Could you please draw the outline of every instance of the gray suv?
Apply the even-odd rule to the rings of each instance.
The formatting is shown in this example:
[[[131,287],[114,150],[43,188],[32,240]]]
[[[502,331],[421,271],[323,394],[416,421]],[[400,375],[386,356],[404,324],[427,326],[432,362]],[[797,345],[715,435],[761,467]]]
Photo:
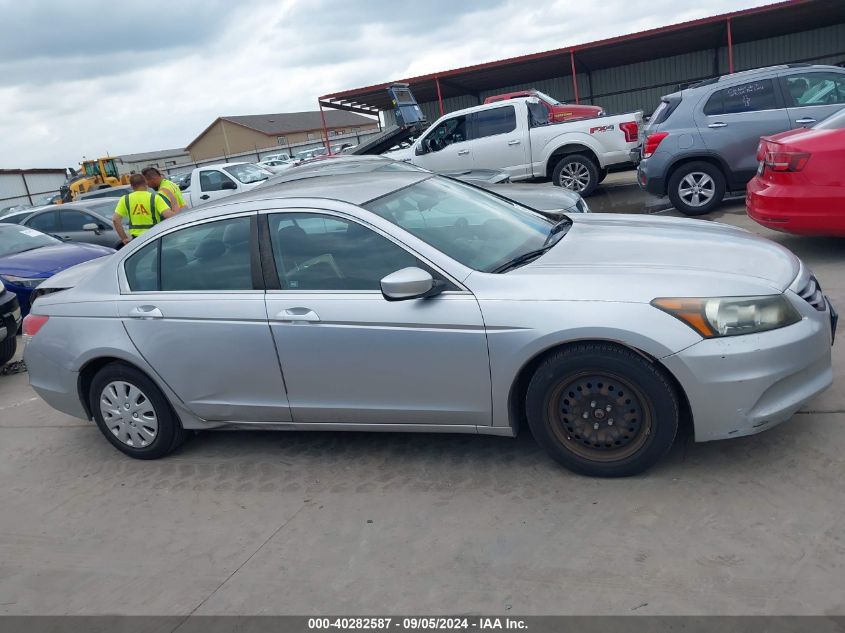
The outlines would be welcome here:
[[[756,152],[760,137],[804,126],[810,126],[845,107],[845,67],[803,64],[789,64],[736,73],[705,81],[664,97],[644,129],[643,144],[632,158],[639,161],[638,182],[640,187],[653,194],[669,197],[676,209],[688,215],[700,215],[710,211],[720,204],[726,191],[744,190],[746,184],[753,177],[758,166]]]

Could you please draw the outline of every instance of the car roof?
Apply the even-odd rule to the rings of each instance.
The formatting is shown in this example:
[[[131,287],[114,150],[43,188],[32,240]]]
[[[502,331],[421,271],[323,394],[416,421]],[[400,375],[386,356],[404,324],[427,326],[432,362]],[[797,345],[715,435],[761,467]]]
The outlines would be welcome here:
[[[783,64],[751,69],[723,75],[695,83],[688,87],[687,90],[694,90],[726,83],[733,83],[737,81],[746,81],[756,76],[768,75],[777,72],[788,70],[796,70],[800,69],[809,70],[834,70],[842,72],[842,68],[837,66],[801,63],[795,63],[791,64]]]
[[[385,170],[386,166],[399,164],[406,166],[405,171],[425,171],[408,163],[402,163],[391,158],[379,155],[339,155],[331,157],[323,157],[318,160],[310,161],[301,165],[289,168],[282,173],[270,178],[262,187],[266,187],[276,184],[324,174],[334,174],[358,172],[372,172],[378,170]]]

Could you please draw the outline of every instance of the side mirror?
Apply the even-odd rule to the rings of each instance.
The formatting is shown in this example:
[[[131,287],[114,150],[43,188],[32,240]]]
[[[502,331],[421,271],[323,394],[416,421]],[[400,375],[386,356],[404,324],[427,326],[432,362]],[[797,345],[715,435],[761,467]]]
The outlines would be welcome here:
[[[417,267],[408,267],[387,275],[380,282],[382,293],[387,301],[397,301],[435,296],[443,291],[445,283],[439,280],[434,280],[430,273]]]
[[[415,150],[415,155],[419,156],[424,154],[428,152],[425,141],[424,139],[417,143]]]
[[[100,229],[99,225],[95,223],[87,223],[82,226],[82,230],[87,231],[89,231],[98,232]]]
[[[221,183],[221,190],[237,190],[237,187],[236,183],[227,180]]]

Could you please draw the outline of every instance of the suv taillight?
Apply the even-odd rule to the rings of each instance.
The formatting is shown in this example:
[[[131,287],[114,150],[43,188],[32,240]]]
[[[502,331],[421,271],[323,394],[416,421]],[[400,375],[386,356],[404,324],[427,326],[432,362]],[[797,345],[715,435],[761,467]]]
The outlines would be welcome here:
[[[646,138],[643,150],[643,158],[647,158],[653,155],[660,144],[669,134],[668,132],[657,132],[649,135]]]
[[[634,142],[638,140],[639,132],[639,127],[637,121],[633,121],[629,122],[624,122],[619,125],[619,128],[623,131],[625,138],[625,142]]]
[[[48,316],[34,314],[30,313],[24,318],[22,326],[22,332],[24,336],[32,337],[36,335],[49,319]]]
[[[764,157],[764,166],[772,171],[781,172],[794,172],[801,171],[807,163],[810,157],[810,153],[801,152],[787,151],[772,149],[777,146],[769,144]]]

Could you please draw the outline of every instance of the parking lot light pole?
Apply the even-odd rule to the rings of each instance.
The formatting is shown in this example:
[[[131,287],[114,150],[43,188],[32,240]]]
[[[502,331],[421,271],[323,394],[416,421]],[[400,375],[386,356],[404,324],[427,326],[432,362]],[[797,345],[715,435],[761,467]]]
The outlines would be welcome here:
[[[322,103],[318,98],[318,104],[319,106],[322,124],[322,130],[325,146],[329,155],[331,155],[331,147],[329,141],[329,137]]]
[[[727,40],[728,58],[729,74],[733,74],[734,72],[733,52],[732,39],[732,26],[731,19],[729,16],[726,21],[727,23]]]
[[[575,61],[574,54],[574,50],[570,48],[570,57],[572,78],[574,93],[574,98],[577,105],[579,102],[579,94],[577,82]]]
[[[442,97],[440,84],[438,76],[435,76],[435,80],[437,92],[439,106],[440,116],[444,116],[444,110]]]

